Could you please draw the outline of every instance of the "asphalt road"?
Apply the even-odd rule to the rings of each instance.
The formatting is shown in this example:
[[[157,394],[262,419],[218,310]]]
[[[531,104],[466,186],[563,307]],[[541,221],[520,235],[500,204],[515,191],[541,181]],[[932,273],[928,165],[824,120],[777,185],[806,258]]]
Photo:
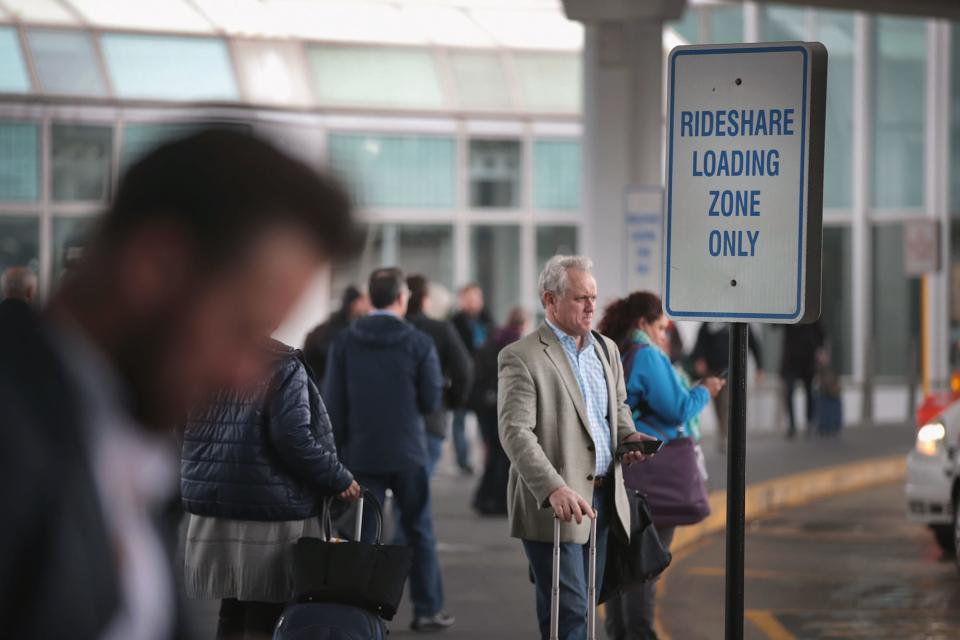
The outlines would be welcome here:
[[[748,525],[746,567],[746,638],[779,640],[802,639],[937,639],[960,638],[960,576],[951,558],[943,556],[927,529],[905,520],[902,482],[820,501],[797,509],[779,512]],[[659,604],[660,622],[667,635],[676,640],[715,640],[724,636],[724,538],[712,535],[679,553],[662,583]]]

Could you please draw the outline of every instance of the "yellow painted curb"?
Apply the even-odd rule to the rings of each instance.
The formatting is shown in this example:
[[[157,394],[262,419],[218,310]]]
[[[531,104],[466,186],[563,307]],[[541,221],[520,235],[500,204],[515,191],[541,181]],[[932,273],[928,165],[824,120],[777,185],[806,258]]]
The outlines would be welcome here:
[[[808,471],[750,485],[746,487],[745,502],[745,516],[747,521],[754,520],[774,510],[795,507],[817,499],[854,491],[904,478],[906,471],[906,455],[892,457],[872,459],[863,462],[841,465]],[[712,515],[697,525],[677,528],[671,549],[675,553],[705,536],[724,530],[726,526],[726,490],[719,490],[708,495]]]
[[[777,510],[799,506],[817,499],[825,498],[903,479],[906,474],[906,455],[897,455],[813,470],[777,478],[747,486],[745,494],[745,520],[750,521]],[[685,556],[684,552],[706,536],[726,530],[726,490],[720,490],[709,494],[711,514],[707,519],[696,525],[677,528],[671,548],[675,561]],[[655,627],[660,640],[671,640],[670,635],[664,627],[660,609],[660,599],[666,591],[666,580],[670,573],[670,569],[660,578],[655,609]],[[767,635],[771,638],[787,637],[774,635]]]

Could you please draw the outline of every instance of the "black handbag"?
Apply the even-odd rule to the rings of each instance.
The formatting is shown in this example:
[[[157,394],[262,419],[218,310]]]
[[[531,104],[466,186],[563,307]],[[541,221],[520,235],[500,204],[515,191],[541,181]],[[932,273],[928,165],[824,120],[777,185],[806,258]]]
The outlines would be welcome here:
[[[627,590],[656,578],[669,566],[672,560],[672,554],[663,544],[654,525],[650,511],[645,499],[639,492],[627,489],[631,515],[630,525],[631,529],[629,543],[624,539],[619,527],[613,526],[608,537],[607,552],[603,582],[598,602],[603,603]]]
[[[371,492],[365,491],[357,508],[358,532],[362,521],[364,504],[371,504],[377,520],[376,543],[366,544],[359,541],[342,541],[333,539],[332,509],[333,501],[331,497],[324,501],[321,514],[323,539],[301,537],[293,546],[291,556],[295,598],[299,601],[333,603],[359,607],[375,613],[384,619],[392,620],[401,602],[404,585],[412,566],[413,549],[408,546],[382,545],[383,514],[379,502]]]

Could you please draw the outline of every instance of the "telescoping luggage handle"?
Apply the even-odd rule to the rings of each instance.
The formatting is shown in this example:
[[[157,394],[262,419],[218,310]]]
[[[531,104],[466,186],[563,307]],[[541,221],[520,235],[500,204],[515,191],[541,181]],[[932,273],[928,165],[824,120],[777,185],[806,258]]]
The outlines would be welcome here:
[[[591,518],[590,523],[589,562],[587,597],[587,640],[596,640],[596,535],[597,529],[596,518]],[[559,584],[560,562],[560,519],[554,517],[554,533],[551,600],[550,640],[559,640],[559,604],[560,588]]]
[[[377,522],[376,536],[374,544],[382,545],[383,518],[381,505],[375,495],[367,489],[362,489],[360,498],[356,501],[356,520],[355,518],[353,541],[361,542],[365,500],[368,498],[373,505]],[[333,498],[326,498],[325,503],[322,524],[322,531],[323,539],[328,541],[333,539],[334,530],[330,508]]]

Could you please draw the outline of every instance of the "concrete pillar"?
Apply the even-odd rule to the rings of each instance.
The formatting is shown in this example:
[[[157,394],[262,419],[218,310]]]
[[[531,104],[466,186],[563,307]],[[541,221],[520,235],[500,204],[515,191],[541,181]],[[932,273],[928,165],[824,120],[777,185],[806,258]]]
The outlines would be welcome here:
[[[585,23],[585,38],[583,60],[584,103],[583,126],[584,203],[586,218],[583,234],[585,253],[594,259],[601,303],[636,289],[660,291],[662,262],[660,251],[664,175],[663,158],[663,88],[663,22],[681,17],[685,0],[651,0],[640,2],[621,0],[563,0],[568,18]]]

